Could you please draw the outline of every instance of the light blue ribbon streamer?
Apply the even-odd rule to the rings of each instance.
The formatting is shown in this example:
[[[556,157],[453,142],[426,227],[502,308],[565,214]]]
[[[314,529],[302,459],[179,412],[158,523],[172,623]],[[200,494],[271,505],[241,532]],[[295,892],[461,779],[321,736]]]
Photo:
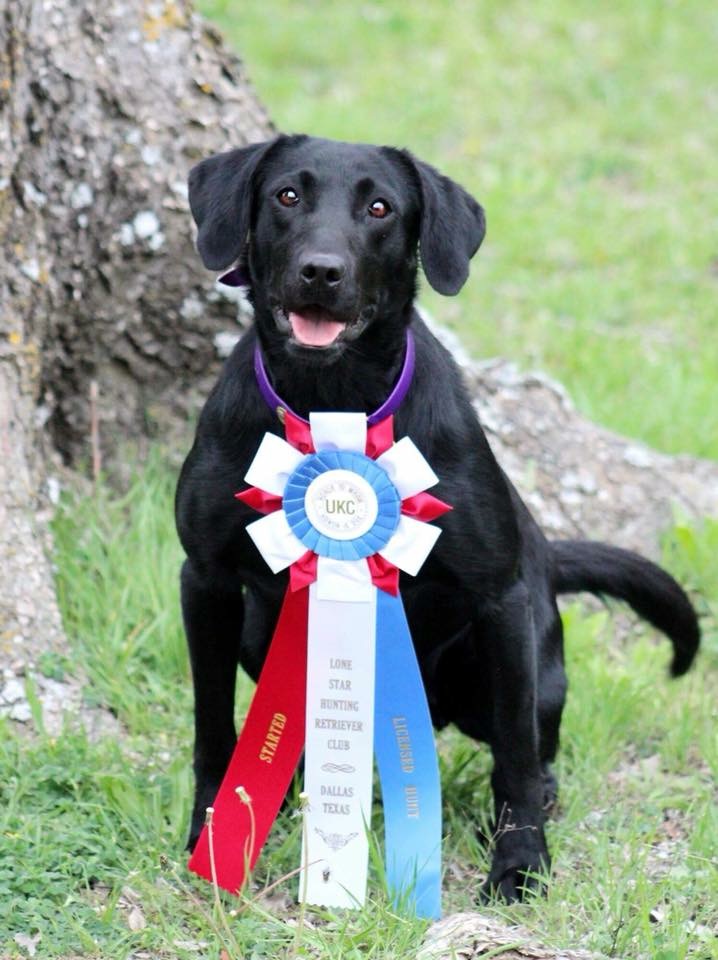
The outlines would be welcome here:
[[[380,778],[384,809],[387,883],[396,906],[413,908],[420,918],[438,919],[441,915],[441,844],[442,824],[440,779],[432,723],[420,672],[401,598],[377,590],[376,670],[374,747]]]

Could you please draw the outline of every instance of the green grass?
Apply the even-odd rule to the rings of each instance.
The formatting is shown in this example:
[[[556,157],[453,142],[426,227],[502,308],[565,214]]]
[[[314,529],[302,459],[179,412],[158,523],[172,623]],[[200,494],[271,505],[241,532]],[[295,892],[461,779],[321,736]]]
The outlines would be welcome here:
[[[59,594],[74,656],[88,671],[87,701],[112,708],[123,725],[123,736],[90,743],[70,716],[61,736],[19,737],[9,723],[0,730],[0,956],[22,956],[13,935],[41,933],[38,956],[123,958],[145,950],[153,957],[216,957],[227,940],[209,886],[186,873],[183,848],[191,795],[191,691],[175,582],[181,554],[170,522],[174,473],[156,457],[121,495],[102,485],[90,498],[67,493],[55,523]],[[718,521],[695,530],[680,524],[666,541],[666,560],[689,584],[704,612],[705,648],[696,670],[678,683],[667,680],[668,644],[643,630],[619,643],[614,639],[608,612],[586,616],[576,604],[565,612],[570,689],[558,771],[562,788],[560,813],[548,828],[555,870],[547,898],[492,912],[523,923],[548,943],[582,946],[620,956],[671,959],[718,956],[706,933],[718,924],[718,819],[714,794],[718,768],[715,691],[718,662]],[[439,738],[445,813],[444,912],[476,908],[480,875],[487,867],[487,852],[475,839],[474,826],[489,819],[488,751],[447,730]],[[380,880],[380,838],[373,852],[369,906],[361,912],[310,911],[311,926],[303,928],[298,955],[326,958],[413,958],[426,924],[396,916],[383,895]],[[296,880],[280,883],[273,898],[240,904],[227,897],[224,912],[232,932],[231,958],[292,957],[297,933]],[[300,820],[282,817],[256,869],[253,897],[299,864]],[[130,930],[128,916],[138,906],[146,926]],[[249,682],[239,679],[240,713],[251,694]],[[44,665],[50,674],[61,668],[50,658]],[[649,920],[652,911],[663,911],[659,924]]]
[[[717,216],[718,101],[715,84],[718,7],[703,0],[617,0],[609,4],[562,0],[463,0],[409,4],[395,0],[338,0],[330,4],[273,0],[200,0],[199,8],[214,18],[245,60],[260,96],[280,130],[405,146],[464,183],[486,207],[489,230],[467,286],[457,300],[444,300],[425,289],[421,296],[439,319],[457,329],[476,356],[504,355],[550,372],[565,384],[581,409],[594,419],[667,451],[718,456]]]

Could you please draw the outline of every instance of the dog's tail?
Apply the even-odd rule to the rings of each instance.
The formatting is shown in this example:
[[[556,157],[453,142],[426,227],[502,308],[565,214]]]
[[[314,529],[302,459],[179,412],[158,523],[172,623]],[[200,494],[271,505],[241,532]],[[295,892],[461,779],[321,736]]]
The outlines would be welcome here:
[[[585,541],[553,541],[551,545],[554,562],[555,585],[558,594],[585,591],[600,595],[606,594],[627,602],[635,612],[669,637],[673,645],[672,676],[679,676],[685,673],[691,665],[700,644],[700,630],[696,613],[684,590],[670,575],[657,565],[633,552],[597,542]]]

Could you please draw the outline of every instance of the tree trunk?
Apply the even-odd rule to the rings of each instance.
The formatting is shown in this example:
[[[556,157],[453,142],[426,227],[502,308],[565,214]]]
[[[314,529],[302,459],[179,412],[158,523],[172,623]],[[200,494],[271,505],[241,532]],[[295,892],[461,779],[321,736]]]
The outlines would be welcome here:
[[[4,254],[0,274],[4,325],[17,354],[31,352],[35,392],[53,444],[70,462],[88,454],[91,380],[99,385],[98,411],[106,445],[149,432],[171,411],[174,418],[190,409],[188,394],[204,390],[217,365],[213,336],[235,319],[236,307],[216,296],[195,253],[186,195],[187,171],[199,158],[230,145],[267,137],[272,128],[248,85],[240,63],[222,45],[218,36],[183,4],[129,0],[75,4],[67,0],[6,0],[3,28],[0,147],[2,166],[0,220]]]
[[[17,680],[42,650],[63,643],[48,554],[48,463],[59,460],[71,465],[111,456],[129,441],[181,433],[215,378],[222,352],[237,330],[237,301],[221,294],[196,257],[186,195],[187,171],[200,157],[270,135],[272,126],[250,87],[240,62],[183,0],[0,0],[0,171],[0,563],[0,665],[7,671],[0,706],[21,720],[29,716]],[[718,511],[718,468],[713,464],[663,457],[596,428],[574,413],[559,389],[540,378],[522,377],[504,364],[479,366],[465,363],[479,411],[502,461],[550,534],[597,535],[654,553],[659,530],[669,522],[671,504],[680,503],[689,515]]]

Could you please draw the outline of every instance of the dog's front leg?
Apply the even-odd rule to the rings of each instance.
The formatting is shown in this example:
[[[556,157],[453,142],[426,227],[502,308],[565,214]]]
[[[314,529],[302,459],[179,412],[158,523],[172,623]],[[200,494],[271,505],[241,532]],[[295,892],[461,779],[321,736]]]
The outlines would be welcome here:
[[[495,810],[495,844],[490,871],[482,892],[483,897],[499,896],[509,902],[520,899],[524,888],[533,888],[539,882],[536,875],[548,868],[550,862],[543,829],[543,784],[540,765],[537,708],[537,652],[529,592],[522,581],[510,585],[493,608],[482,628],[489,661],[493,706],[491,746],[494,758],[492,781]]]
[[[183,615],[189,650],[195,697],[195,743],[194,748],[195,798],[187,847],[193,850],[204,823],[206,808],[212,804],[231,756],[236,740],[234,721],[234,696],[239,642],[242,630],[244,606],[241,584],[236,589],[220,588],[205,581],[188,559],[183,566],[181,576],[181,594]]]

